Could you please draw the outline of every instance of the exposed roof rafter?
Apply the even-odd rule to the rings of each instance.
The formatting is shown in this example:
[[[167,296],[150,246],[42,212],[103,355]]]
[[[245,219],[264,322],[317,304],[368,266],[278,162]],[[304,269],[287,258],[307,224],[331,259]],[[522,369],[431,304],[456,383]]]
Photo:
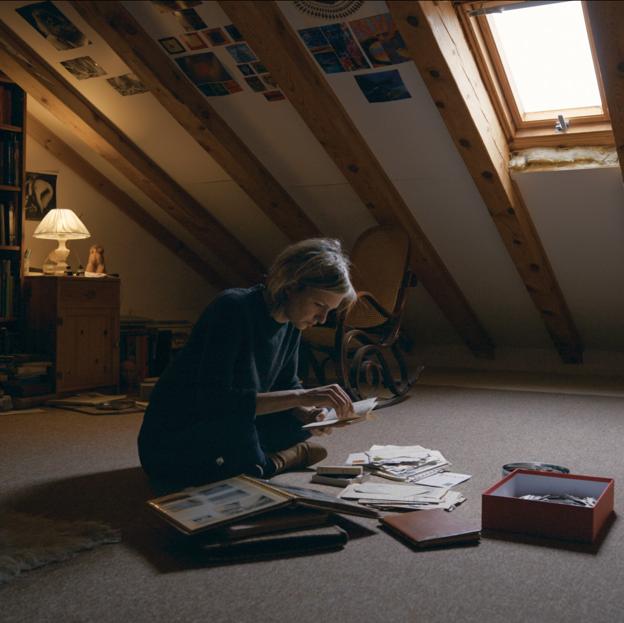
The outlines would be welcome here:
[[[224,275],[225,281],[230,284],[255,282],[262,277],[263,265],[215,218],[197,201],[152,160],[145,155],[129,138],[62,77],[4,23],[0,19],[0,64],[6,74],[24,90],[67,126],[88,145],[123,174],[172,217],[191,232],[200,242],[222,258],[230,274]]]
[[[504,134],[468,46],[457,15],[450,1],[428,2],[409,0],[389,0],[388,6],[416,65],[480,193],[519,274],[541,317],[563,361],[569,363],[582,362],[583,346],[575,324],[529,213],[508,169],[509,150]]]
[[[94,31],[99,35],[142,81],[169,112],[266,214],[287,237],[293,241],[321,235],[319,230],[266,168],[228,125],[208,101],[176,66],[160,45],[145,32],[139,23],[118,1],[83,1],[74,3],[73,7]]]
[[[144,208],[101,173],[71,147],[63,141],[30,113],[27,121],[28,135],[32,137],[47,151],[68,167],[95,190],[141,227],[155,239],[183,261],[216,288],[221,289],[228,286],[220,275],[205,261],[174,235],[164,226],[150,215]]]
[[[624,30],[624,3],[620,2],[597,0],[587,1],[587,11],[594,39],[595,46],[602,77],[621,169],[624,178],[624,39],[622,34]]]
[[[294,107],[378,222],[382,224],[398,224],[408,232],[412,243],[413,269],[427,290],[454,327],[475,354],[492,355],[493,344],[455,281],[418,224],[410,210],[314,62],[286,20],[275,2],[224,1],[219,4],[267,67]]]

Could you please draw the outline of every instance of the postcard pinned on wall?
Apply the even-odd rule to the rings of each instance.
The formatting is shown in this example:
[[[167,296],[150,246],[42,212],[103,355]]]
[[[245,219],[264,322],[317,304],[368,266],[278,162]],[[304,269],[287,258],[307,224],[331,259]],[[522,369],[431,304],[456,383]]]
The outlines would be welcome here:
[[[327,73],[336,73],[370,68],[369,64],[345,23],[337,23],[330,25],[299,30],[300,36],[323,70]]]
[[[213,52],[206,52],[197,54],[184,56],[176,58],[176,62],[193,83],[207,96],[221,96],[242,91],[241,86],[235,81],[221,62]]]
[[[226,49],[235,61],[237,63],[247,63],[259,60],[249,46],[245,43],[238,43],[227,46]]]
[[[373,67],[378,67],[402,63],[411,60],[404,41],[395,24],[390,13],[386,13],[349,22],[349,25]]]
[[[166,51],[170,54],[178,54],[186,51],[182,44],[176,38],[172,36],[159,39],[159,42]]]
[[[189,50],[193,50],[204,49],[208,47],[208,46],[204,39],[202,39],[198,33],[194,32],[192,33],[181,34],[180,37],[184,43],[185,43]]]
[[[107,79],[107,81],[121,96],[130,96],[148,92],[148,88],[143,83],[134,73],[128,73],[119,76]]]
[[[89,56],[85,56],[60,62],[77,80],[84,80],[105,75],[108,73]]]
[[[383,71],[359,75],[355,75],[355,80],[366,98],[371,103],[378,103],[411,98],[410,94],[407,90],[400,75],[399,70],[395,70]]]
[[[187,9],[177,10],[173,12],[173,14],[179,23],[186,32],[196,31],[207,28],[207,25],[199,15],[195,9],[189,8]]]
[[[216,28],[212,28],[202,32],[202,35],[214,46],[218,46],[227,44],[232,42],[225,33],[222,28]]]
[[[244,40],[242,35],[235,25],[231,24],[223,26],[234,42],[239,42]]]

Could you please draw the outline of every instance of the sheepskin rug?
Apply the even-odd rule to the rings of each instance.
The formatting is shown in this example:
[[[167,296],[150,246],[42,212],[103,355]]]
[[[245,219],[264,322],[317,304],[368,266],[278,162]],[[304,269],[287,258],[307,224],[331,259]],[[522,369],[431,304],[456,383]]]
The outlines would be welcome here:
[[[91,521],[69,521],[46,518],[12,511],[1,511],[0,516],[0,586],[18,576],[21,572],[68,559],[82,551],[91,549],[101,544],[119,542],[121,538],[120,532],[102,523]]]

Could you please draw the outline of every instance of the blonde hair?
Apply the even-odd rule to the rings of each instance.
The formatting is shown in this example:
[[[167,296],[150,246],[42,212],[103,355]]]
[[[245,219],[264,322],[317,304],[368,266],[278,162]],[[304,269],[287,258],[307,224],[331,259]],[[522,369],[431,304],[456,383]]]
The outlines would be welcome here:
[[[345,295],[339,307],[341,311],[352,305],[356,298],[356,294],[351,282],[349,259],[342,249],[340,241],[328,238],[315,238],[301,241],[289,246],[278,255],[269,269],[266,281],[269,307],[274,311],[283,308],[291,292],[300,291],[308,287],[339,293]]]

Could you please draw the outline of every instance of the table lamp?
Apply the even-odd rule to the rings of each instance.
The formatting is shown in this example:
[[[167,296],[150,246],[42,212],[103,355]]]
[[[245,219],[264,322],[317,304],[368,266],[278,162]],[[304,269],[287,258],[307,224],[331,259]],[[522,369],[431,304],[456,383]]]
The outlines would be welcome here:
[[[34,238],[58,240],[58,247],[51,252],[46,259],[43,266],[43,272],[47,274],[64,275],[68,266],[66,261],[70,251],[66,245],[66,240],[89,238],[90,234],[78,216],[71,209],[52,209],[45,216],[39,224],[33,234]]]

